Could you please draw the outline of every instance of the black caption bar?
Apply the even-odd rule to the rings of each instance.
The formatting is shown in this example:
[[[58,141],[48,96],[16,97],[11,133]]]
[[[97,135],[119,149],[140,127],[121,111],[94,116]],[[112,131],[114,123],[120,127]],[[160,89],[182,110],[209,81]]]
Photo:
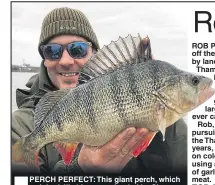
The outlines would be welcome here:
[[[145,176],[135,175],[97,175],[92,175],[41,175],[31,175],[27,176],[28,178],[28,185],[82,185],[95,184],[122,185],[169,185],[186,185],[187,183],[187,174],[164,174],[166,175],[157,174]]]

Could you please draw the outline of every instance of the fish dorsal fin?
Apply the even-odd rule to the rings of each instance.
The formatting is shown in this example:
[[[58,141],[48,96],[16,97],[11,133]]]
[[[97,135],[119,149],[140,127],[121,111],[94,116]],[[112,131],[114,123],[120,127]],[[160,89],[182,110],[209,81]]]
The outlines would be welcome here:
[[[82,72],[94,78],[108,73],[127,65],[133,64],[134,63],[146,61],[151,59],[151,49],[150,42],[148,37],[144,39],[148,39],[147,45],[145,45],[144,40],[140,37],[139,33],[137,37],[133,37],[129,34],[127,37],[123,38],[119,37],[119,38],[116,42],[112,41],[109,45],[105,45],[94,55],[93,55],[83,68]]]
[[[35,122],[35,126],[41,125],[40,124],[45,118],[49,113],[50,111],[56,103],[60,99],[64,96],[69,92],[69,89],[62,89],[64,90],[59,90],[51,92],[46,93],[40,100],[36,106],[35,110],[35,114],[34,118]]]

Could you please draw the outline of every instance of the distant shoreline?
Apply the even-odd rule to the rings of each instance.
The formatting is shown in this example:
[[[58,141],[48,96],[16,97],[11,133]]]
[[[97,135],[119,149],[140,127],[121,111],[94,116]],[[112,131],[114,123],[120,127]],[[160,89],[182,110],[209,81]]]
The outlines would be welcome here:
[[[21,73],[38,73],[38,71],[34,72],[36,71],[12,71],[10,72]]]
[[[25,64],[25,66],[12,65],[11,71],[14,72],[33,72],[38,73],[40,69],[40,67],[36,67]]]

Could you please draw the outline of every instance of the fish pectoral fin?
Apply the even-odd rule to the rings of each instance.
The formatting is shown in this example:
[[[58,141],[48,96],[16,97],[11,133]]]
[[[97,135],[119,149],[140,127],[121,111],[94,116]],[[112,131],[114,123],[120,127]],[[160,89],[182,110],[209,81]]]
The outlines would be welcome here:
[[[134,151],[133,152],[133,156],[136,157],[141,153],[145,151],[148,147],[153,139],[157,132],[149,132],[151,133],[147,134],[145,138],[144,139],[144,140],[138,148]]]
[[[167,125],[165,117],[166,110],[166,106],[164,104],[160,103],[158,103],[156,109],[157,122],[159,127],[159,129],[161,132],[163,136],[163,142],[165,139],[165,133]]]
[[[161,120],[161,122],[159,124],[159,129],[161,132],[163,137],[163,141],[165,141],[165,137],[166,125],[167,125],[165,120]]]
[[[35,163],[38,168],[39,168],[40,164],[39,163],[39,152],[37,152],[35,158]]]
[[[76,143],[63,142],[62,140],[62,142],[60,141],[61,142],[56,142],[54,143],[55,147],[60,154],[65,164],[68,166],[72,160],[74,156],[74,154],[78,144]]]

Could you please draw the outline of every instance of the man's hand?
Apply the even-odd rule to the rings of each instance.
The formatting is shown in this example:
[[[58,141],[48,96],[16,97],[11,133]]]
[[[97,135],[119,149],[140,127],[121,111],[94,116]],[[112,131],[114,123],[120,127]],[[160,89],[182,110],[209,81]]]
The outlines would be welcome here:
[[[106,144],[101,147],[91,147],[84,145],[83,146],[78,157],[78,163],[84,172],[96,171],[101,172],[120,172],[125,166],[133,156],[133,152],[143,143],[145,137],[149,134],[149,130],[148,129],[140,128],[136,129],[132,127],[124,130],[113,139]]]

